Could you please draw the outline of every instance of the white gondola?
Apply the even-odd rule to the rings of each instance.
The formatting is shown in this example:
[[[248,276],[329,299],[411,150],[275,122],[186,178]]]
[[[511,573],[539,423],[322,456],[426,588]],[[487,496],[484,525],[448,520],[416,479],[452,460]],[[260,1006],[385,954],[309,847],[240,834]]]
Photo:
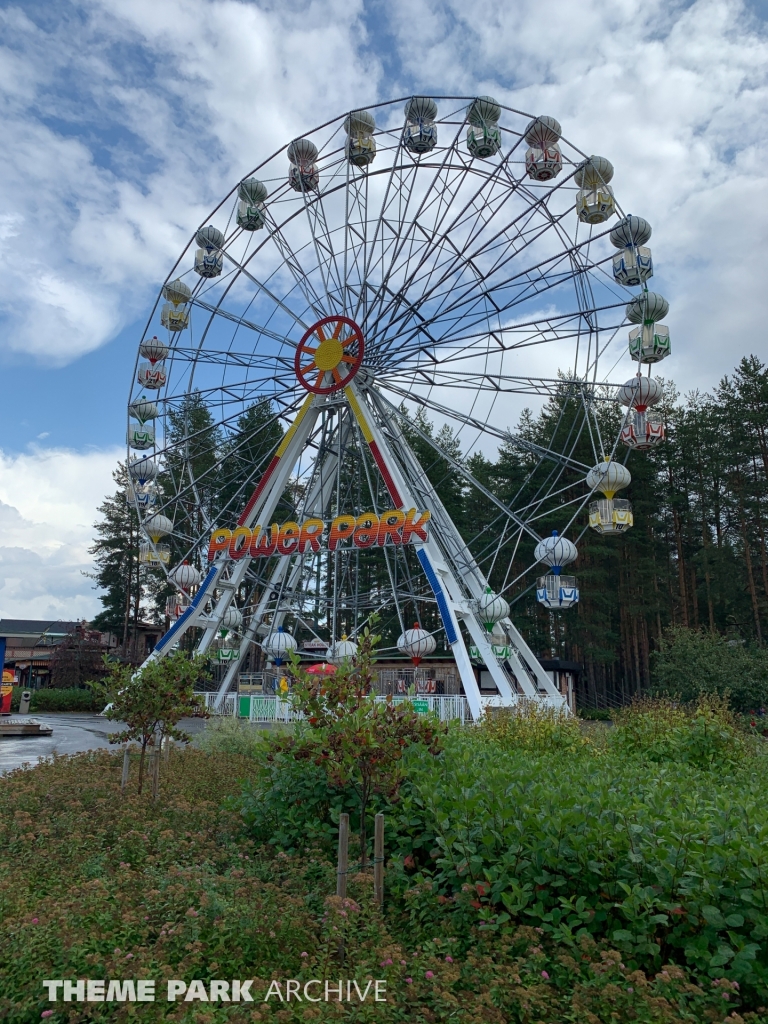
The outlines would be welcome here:
[[[662,387],[659,381],[654,378],[645,377],[638,375],[618,389],[617,399],[628,408],[621,434],[621,442],[631,449],[646,450],[654,447],[665,439],[665,430],[662,418],[651,409],[661,401],[663,396]]]
[[[147,339],[141,342],[139,350],[140,355],[152,365],[163,361],[167,356],[169,352],[169,348],[165,343],[161,341],[154,335],[151,339]]]
[[[287,155],[291,165],[289,172],[289,184],[291,188],[298,192],[316,191],[319,186],[320,177],[316,162],[319,154],[316,146],[309,139],[296,139],[287,147]]]
[[[338,667],[348,661],[351,661],[357,654],[358,648],[356,644],[343,635],[340,641],[331,644],[327,650],[326,655],[326,659],[328,663]]]
[[[237,225],[248,232],[262,229],[266,223],[265,214],[265,202],[269,194],[266,185],[253,176],[240,182],[238,189],[239,202],[237,209]]]
[[[263,650],[273,661],[275,665],[281,665],[289,658],[291,653],[297,648],[297,642],[294,636],[281,626],[275,631],[269,634],[265,639],[263,645]]]
[[[508,616],[510,611],[508,602],[500,596],[494,593],[490,587],[486,587],[485,591],[478,602],[478,612],[480,620],[483,624],[487,632],[492,632],[495,624]]]
[[[576,199],[576,209],[580,220],[591,225],[606,222],[615,212],[615,199],[610,185],[614,172],[613,166],[606,158],[593,155],[578,166],[574,174],[574,181],[579,187]]]
[[[130,404],[128,409],[130,417],[127,434],[127,442],[129,447],[138,450],[145,450],[154,446],[155,440],[155,434],[153,421],[158,415],[158,408],[156,403],[142,399]]]
[[[562,171],[562,157],[559,142],[562,133],[560,124],[556,119],[548,116],[540,116],[531,121],[525,131],[525,140],[529,145],[525,159],[527,173],[533,180],[543,182],[553,180]]]
[[[650,224],[643,218],[628,214],[611,230],[610,239],[619,251],[614,254],[612,262],[614,280],[627,287],[642,286],[653,274],[653,267],[651,251],[645,244],[651,237],[652,231]]]
[[[170,545],[161,542],[161,538],[173,532],[173,523],[169,518],[161,514],[154,514],[145,520],[143,524],[143,531],[150,541],[141,541],[139,547],[139,562],[152,566],[167,565],[170,560]]]
[[[183,562],[174,568],[169,574],[169,579],[189,595],[201,583],[201,573],[196,567],[186,562]]]
[[[196,249],[194,269],[202,278],[214,278],[221,274],[223,267],[223,258],[222,251],[225,240],[224,234],[211,224],[197,231],[196,239],[200,248]]]
[[[475,99],[469,107],[467,113],[467,118],[469,125],[467,132],[467,148],[472,156],[483,159],[489,158],[497,154],[501,148],[501,134],[498,124],[501,114],[501,107],[492,97],[482,96]]]
[[[152,483],[147,483],[143,486],[131,481],[126,484],[125,491],[125,495],[127,504],[137,507],[145,511],[149,510],[157,503],[159,496],[156,486]]]
[[[345,143],[345,154],[348,161],[356,166],[363,167],[372,163],[376,154],[376,144],[373,135],[376,127],[374,115],[366,110],[359,110],[351,112],[344,120],[344,129],[348,136]]]
[[[140,362],[138,366],[137,381],[144,388],[148,390],[159,390],[165,386],[167,379],[165,364],[161,363]]]
[[[590,489],[602,493],[604,497],[589,504],[589,526],[600,534],[612,535],[622,533],[631,528],[634,522],[631,503],[625,499],[619,499],[615,497],[618,491],[627,487],[631,482],[631,475],[628,469],[622,464],[606,458],[602,463],[598,463],[587,475],[586,482]]]
[[[659,294],[652,292],[644,292],[629,303],[626,308],[626,317],[630,322],[641,325],[629,331],[629,352],[632,359],[643,364],[652,364],[660,361],[667,357],[671,351],[669,328],[658,322],[669,312],[669,303]]]
[[[537,579],[536,600],[551,610],[563,610],[571,607],[579,602],[579,592],[575,577],[561,574],[563,567],[576,560],[578,553],[576,546],[570,541],[558,535],[554,530],[552,536],[546,538],[537,545],[534,554],[536,561],[541,562],[550,567],[551,572]]]
[[[438,110],[437,105],[432,98],[415,96],[405,103],[405,114],[406,122],[403,134],[403,144],[410,152],[419,155],[429,152],[434,148],[437,142],[437,130],[435,122]]]
[[[432,654],[436,649],[436,642],[434,637],[416,623],[412,629],[407,630],[398,638],[397,647],[400,652],[410,658],[414,665],[418,666],[423,658]]]

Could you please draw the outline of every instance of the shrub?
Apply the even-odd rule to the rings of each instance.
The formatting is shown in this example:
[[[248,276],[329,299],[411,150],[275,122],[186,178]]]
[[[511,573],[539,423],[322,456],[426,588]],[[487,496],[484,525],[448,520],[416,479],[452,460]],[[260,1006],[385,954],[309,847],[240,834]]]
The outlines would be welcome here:
[[[378,794],[389,800],[395,799],[406,777],[405,752],[419,747],[434,755],[439,751],[446,728],[434,715],[419,715],[408,700],[396,704],[388,697],[386,702],[377,702],[373,690],[375,647],[380,639],[366,626],[359,636],[359,646],[355,656],[338,667],[332,675],[320,678],[302,669],[297,657],[293,654],[289,670],[294,682],[289,700],[308,725],[287,738],[274,741],[274,753],[313,764],[322,771],[330,788],[344,795],[354,794],[358,803],[358,824],[361,863],[365,865],[367,857],[367,834],[371,800]]]
[[[716,695],[699,696],[694,704],[687,705],[664,698],[640,698],[614,715],[614,728],[609,737],[610,743],[621,752],[640,755],[644,759],[659,763],[664,761],[686,763],[702,768],[733,768],[743,763],[749,756],[749,746],[728,706],[727,700]]]
[[[224,753],[254,758],[264,753],[265,737],[266,730],[236,717],[223,716],[209,719],[203,732],[196,737],[194,743],[197,748],[209,753]]]
[[[105,701],[94,694],[90,688],[54,689],[45,688],[31,691],[30,714],[52,712],[78,712],[87,713],[100,712],[104,707]],[[27,688],[23,687],[13,687],[11,710],[18,713],[21,694]]]
[[[552,707],[535,700],[520,700],[515,706],[503,708],[488,708],[479,726],[479,731],[483,738],[505,749],[519,749],[539,752],[550,751],[574,752],[588,742],[582,735],[577,719],[562,709]]]
[[[400,901],[389,890],[384,916],[372,900],[371,874],[350,875],[348,899],[334,897],[335,865],[311,848],[296,856],[257,848],[220,801],[258,768],[254,759],[187,749],[172,755],[159,804],[137,795],[135,761],[126,798],[119,797],[122,756],[108,751],[58,758],[34,769],[10,773],[0,787],[0,895],[3,917],[3,956],[0,965],[0,1018],[8,1024],[32,1024],[53,1008],[53,1022],[124,1021],[235,1024],[258,1021],[412,1024],[533,1024],[555,1022],[670,1024],[768,1024],[767,1012],[750,1013],[751,994],[717,970],[697,981],[688,971],[662,958],[655,970],[639,970],[619,945],[584,935],[560,941],[534,921],[501,929],[486,925],[476,907],[478,888],[458,894],[476,922],[460,942],[452,928],[456,917],[429,885],[429,897],[441,915],[436,928],[413,927],[403,907],[426,898],[427,885],[417,881]],[[356,979],[362,991],[371,977],[386,979],[387,1002],[325,1004],[262,1002],[271,978],[290,979],[339,978]],[[48,1003],[41,978],[156,978],[157,996],[155,1003]],[[253,1004],[165,1002],[165,979],[253,978]],[[345,959],[341,969],[337,957],[340,937],[344,939]]]
[[[652,686],[656,694],[676,697],[685,702],[695,701],[702,694],[728,695],[733,709],[742,713],[768,707],[768,652],[763,648],[754,648],[737,641],[730,641],[719,635],[678,626],[669,628],[661,638],[658,651],[654,654],[652,664]]]
[[[612,713],[609,709],[595,708],[579,708],[577,713],[580,719],[591,721],[598,721],[602,722],[611,721],[612,717]]]
[[[467,942],[473,920],[497,933],[521,921],[536,926],[556,942],[576,943],[581,935],[612,944],[633,967],[652,973],[672,958],[708,978],[725,977],[768,999],[768,816],[765,803],[765,759],[760,757],[733,776],[702,770],[689,763],[655,762],[629,756],[614,748],[594,751],[589,745],[563,758],[558,751],[539,754],[486,742],[480,729],[452,736],[441,759],[422,758],[394,814],[400,874],[389,881],[402,894],[418,890],[410,899],[407,921],[413,934],[429,935],[447,927]]]

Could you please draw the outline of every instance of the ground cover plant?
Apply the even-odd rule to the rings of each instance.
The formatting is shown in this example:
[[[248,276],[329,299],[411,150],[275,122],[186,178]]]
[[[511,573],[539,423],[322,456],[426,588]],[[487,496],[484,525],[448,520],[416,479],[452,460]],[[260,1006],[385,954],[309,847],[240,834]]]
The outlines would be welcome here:
[[[136,791],[136,757],[126,797],[120,799],[121,754],[109,750],[57,759],[32,770],[18,771],[0,781],[0,918],[3,922],[3,956],[0,962],[0,1019],[13,1024],[74,1021],[283,1021],[438,1022],[446,1020],[479,1024],[639,1021],[666,1024],[703,1021],[764,1024],[768,1015],[743,1008],[743,987],[721,975],[694,983],[690,973],[670,962],[652,971],[639,970],[614,944],[583,936],[566,941],[540,926],[515,922],[493,928],[484,922],[486,887],[465,875],[449,903],[413,867],[388,863],[389,892],[383,916],[372,900],[371,874],[352,875],[346,902],[334,897],[335,865],[320,845],[292,854],[258,845],[244,830],[241,817],[223,804],[264,769],[258,758],[193,750],[175,751],[163,772],[158,802]],[[339,978],[355,977],[363,988],[370,977],[387,979],[387,1003],[241,1003],[49,1004],[40,983],[43,978],[155,978],[161,991],[164,979],[254,978],[253,992],[262,1000],[271,979]],[[345,942],[345,965],[335,960],[341,935]]]

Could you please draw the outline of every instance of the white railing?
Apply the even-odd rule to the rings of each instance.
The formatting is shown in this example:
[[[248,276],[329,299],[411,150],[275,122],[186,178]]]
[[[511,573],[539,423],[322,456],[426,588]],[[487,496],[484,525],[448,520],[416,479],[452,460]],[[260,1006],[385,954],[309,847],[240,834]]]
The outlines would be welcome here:
[[[215,692],[204,694],[206,708],[210,714],[234,717],[237,713],[238,709],[238,705],[237,694],[232,693],[225,696],[219,706],[217,706],[218,694]]]
[[[217,707],[218,693],[206,693],[205,704],[209,714],[235,717],[248,718],[251,723],[263,723],[274,722],[287,723],[302,719],[303,715],[293,709],[289,701],[277,695],[263,695],[259,694],[239,695],[232,693],[225,696],[221,704]],[[458,720],[463,724],[472,720],[466,698],[462,696],[422,694],[411,697],[399,696],[390,698],[394,705],[409,700],[413,702],[415,710],[422,713],[432,712],[437,714],[441,721]],[[376,696],[376,702],[383,702],[388,699],[383,696]]]

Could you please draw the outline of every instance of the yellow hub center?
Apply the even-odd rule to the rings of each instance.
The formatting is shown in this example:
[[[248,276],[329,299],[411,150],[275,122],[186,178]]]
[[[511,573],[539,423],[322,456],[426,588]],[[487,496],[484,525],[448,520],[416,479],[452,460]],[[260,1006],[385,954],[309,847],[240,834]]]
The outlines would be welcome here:
[[[326,371],[334,369],[342,361],[343,349],[341,342],[336,337],[324,340],[320,343],[314,356],[314,362],[318,369]]]

